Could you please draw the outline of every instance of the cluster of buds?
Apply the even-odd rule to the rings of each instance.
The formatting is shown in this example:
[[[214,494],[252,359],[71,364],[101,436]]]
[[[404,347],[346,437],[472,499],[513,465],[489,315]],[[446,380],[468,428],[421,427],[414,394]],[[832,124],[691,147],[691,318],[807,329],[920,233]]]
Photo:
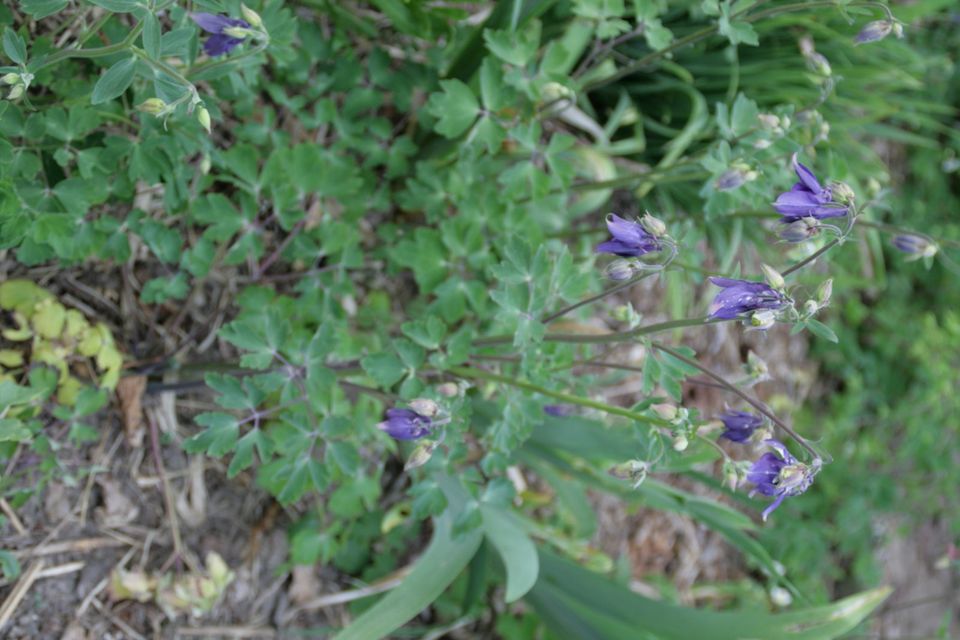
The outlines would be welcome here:
[[[757,118],[762,136],[753,143],[753,147],[760,150],[768,148],[772,145],[774,140],[783,137],[791,125],[791,120],[787,115],[779,116],[772,114],[765,113],[757,115]]]
[[[607,471],[613,477],[631,482],[634,489],[638,488],[643,482],[647,476],[651,465],[645,461],[634,459],[615,465]]]
[[[832,279],[826,279],[818,288],[814,297],[806,301],[804,305],[804,317],[809,318],[813,317],[822,309],[829,305],[832,294]]]
[[[672,447],[676,452],[682,452],[688,448],[690,439],[697,429],[693,424],[688,410],[683,407],[679,407],[669,404],[658,404],[651,407],[659,417],[669,422],[671,431]]]
[[[34,74],[24,71],[18,72],[9,72],[0,77],[0,82],[11,87],[6,98],[11,101],[16,100],[24,95],[34,78]]]

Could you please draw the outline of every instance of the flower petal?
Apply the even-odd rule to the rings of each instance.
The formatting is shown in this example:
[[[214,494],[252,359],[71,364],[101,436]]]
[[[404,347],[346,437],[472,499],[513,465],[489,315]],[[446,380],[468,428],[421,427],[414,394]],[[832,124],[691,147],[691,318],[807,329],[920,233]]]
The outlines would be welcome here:
[[[234,25],[234,20],[228,17],[204,12],[190,13],[191,19],[202,29],[207,32],[213,34],[221,34],[224,29]]]
[[[816,177],[810,169],[798,161],[798,154],[795,153],[792,157],[792,164],[795,172],[800,180],[806,188],[814,193],[818,193],[823,189]]]

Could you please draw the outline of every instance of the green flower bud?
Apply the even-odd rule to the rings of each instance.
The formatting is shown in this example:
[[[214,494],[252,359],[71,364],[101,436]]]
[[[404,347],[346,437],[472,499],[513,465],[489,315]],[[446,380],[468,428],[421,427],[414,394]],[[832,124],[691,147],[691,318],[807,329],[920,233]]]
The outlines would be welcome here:
[[[653,216],[647,212],[641,219],[640,222],[643,227],[647,232],[656,237],[662,237],[666,235],[667,231],[666,225],[659,219]]]
[[[832,297],[833,279],[826,279],[818,288],[816,294],[816,299],[820,307],[821,308],[826,307],[829,303]]]
[[[8,100],[15,100],[19,98],[24,94],[25,90],[25,86],[22,84],[17,84],[13,86],[8,94]]]
[[[784,278],[779,272],[768,265],[762,263],[761,270],[763,271],[765,279],[771,287],[779,291],[784,291],[786,284]]]
[[[680,434],[675,435],[673,439],[672,448],[678,452],[682,452],[687,449],[689,445],[689,441],[686,435],[682,433],[678,433]]]
[[[154,97],[147,99],[136,107],[137,110],[146,113],[156,115],[163,113],[167,109],[168,105],[161,99]]]
[[[211,124],[212,126],[210,115],[208,111],[205,107],[202,106],[197,109],[197,119],[201,126],[206,130],[208,134],[211,133]]]
[[[460,394],[460,390],[457,384],[452,382],[448,382],[440,385],[436,388],[437,393],[445,397],[453,398]]]
[[[776,321],[776,316],[774,312],[770,310],[765,309],[754,312],[750,318],[750,326],[755,329],[764,331],[772,327]]]
[[[409,406],[414,412],[426,417],[431,418],[437,415],[440,410],[436,402],[429,399],[421,398],[410,401]]]
[[[433,453],[439,444],[439,441],[434,441],[430,442],[422,442],[413,450],[404,467],[405,472],[413,469],[425,465],[431,458]]]
[[[243,17],[252,27],[260,29],[263,27],[263,23],[259,14],[248,7],[244,4],[241,4],[241,13]]]
[[[854,203],[855,199],[855,194],[851,187],[845,183],[841,182],[833,182],[831,185],[831,192],[835,200],[840,203],[849,205]]]
[[[672,421],[676,419],[678,415],[678,409],[674,405],[666,404],[656,404],[651,407],[659,417],[665,420]]]
[[[0,78],[0,82],[9,85],[13,85],[19,83],[21,80],[19,73],[10,72],[5,74]]]

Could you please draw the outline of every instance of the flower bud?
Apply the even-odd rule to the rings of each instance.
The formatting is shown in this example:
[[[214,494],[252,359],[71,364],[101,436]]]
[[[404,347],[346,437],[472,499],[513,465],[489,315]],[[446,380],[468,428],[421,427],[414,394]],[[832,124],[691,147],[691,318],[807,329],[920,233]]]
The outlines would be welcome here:
[[[890,34],[894,27],[894,23],[888,20],[879,20],[868,23],[857,35],[854,41],[856,45],[874,42],[884,39]]]
[[[754,312],[750,317],[750,326],[755,329],[765,331],[772,327],[776,321],[776,314],[771,310],[767,309],[763,309]]]
[[[249,29],[242,27],[229,27],[224,29],[223,29],[222,33],[233,38],[240,39],[246,39],[251,33]]]
[[[678,433],[680,434],[675,435],[673,439],[672,447],[675,451],[679,452],[683,452],[687,449],[689,445],[689,441],[686,435],[682,433]]]
[[[833,279],[826,279],[818,288],[816,294],[816,299],[820,308],[826,307],[829,303],[832,297]]]
[[[209,154],[204,153],[201,159],[200,166],[201,173],[204,175],[208,175],[210,171],[212,166],[212,162]]]
[[[606,267],[605,272],[606,276],[612,280],[619,281],[629,280],[635,274],[635,268],[632,262],[624,259],[619,259],[612,262]]]
[[[647,232],[656,237],[662,237],[666,235],[667,231],[666,225],[659,219],[653,216],[647,212],[641,219],[640,223]]]
[[[722,191],[733,190],[748,182],[756,179],[758,175],[749,165],[738,163],[719,176],[715,182],[715,189]]]
[[[0,83],[1,82],[8,85],[15,85],[21,81],[20,75],[17,73],[12,72],[4,74],[0,79]]]
[[[259,14],[248,7],[244,4],[241,4],[241,13],[244,19],[253,27],[259,29],[263,27],[263,23]]]
[[[637,460],[629,460],[629,461],[615,465],[608,470],[609,475],[622,480],[628,480],[632,482],[634,488],[639,487],[645,479],[649,470],[649,466],[645,461]]]
[[[651,407],[658,416],[663,419],[668,421],[672,421],[677,418],[678,414],[677,406],[667,404],[656,404]]]
[[[573,102],[575,97],[575,92],[567,86],[557,82],[548,82],[541,88],[541,94],[545,102],[550,102],[562,100]]]
[[[773,114],[759,114],[757,117],[762,127],[769,130],[776,130],[780,128],[780,118]]]
[[[776,586],[770,589],[770,598],[773,604],[778,607],[788,607],[792,602],[792,597],[789,591],[780,586]]]
[[[855,200],[855,194],[851,187],[845,183],[841,182],[833,182],[831,185],[831,192],[834,199],[837,202],[848,205],[853,204]]]
[[[431,418],[437,415],[440,410],[436,402],[429,399],[421,398],[410,401],[409,406],[414,412],[426,417]]]
[[[456,397],[459,393],[459,388],[457,384],[452,382],[448,382],[440,385],[436,388],[437,393],[445,397],[451,398]]]
[[[778,237],[787,242],[796,243],[805,241],[817,235],[820,230],[820,223],[815,217],[806,217],[783,225]]]
[[[807,316],[810,317],[814,315],[818,312],[820,307],[816,301],[812,299],[808,299],[804,304],[804,311]]]
[[[766,282],[773,288],[779,291],[784,291],[786,284],[784,278],[779,272],[768,265],[762,263],[761,270],[763,271]]]
[[[926,238],[915,234],[900,234],[893,238],[892,243],[894,247],[903,252],[912,255],[911,259],[928,258],[935,256],[938,251],[938,246]]]
[[[156,115],[164,112],[168,106],[163,100],[155,97],[147,99],[136,107],[137,110],[146,113]]]
[[[424,465],[429,461],[433,453],[439,444],[439,441],[424,441],[419,444],[410,455],[404,467],[405,472]]]
[[[899,39],[903,39],[904,32],[902,24],[898,22],[893,24],[892,33]]]
[[[19,98],[24,94],[25,90],[25,86],[22,84],[17,84],[13,86],[8,94],[8,100],[15,100]]]
[[[769,375],[769,368],[765,361],[758,356],[751,350],[747,355],[747,361],[744,366],[745,372],[751,379],[760,380],[766,379]]]
[[[211,133],[211,119],[208,110],[202,106],[197,109],[197,119],[201,126],[206,130],[208,134]]]
[[[763,150],[769,148],[773,144],[771,140],[764,138],[756,140],[753,144],[754,149]]]
[[[832,74],[832,69],[828,59],[824,55],[814,51],[808,56],[806,58],[809,68],[814,72],[825,77],[830,77]]]

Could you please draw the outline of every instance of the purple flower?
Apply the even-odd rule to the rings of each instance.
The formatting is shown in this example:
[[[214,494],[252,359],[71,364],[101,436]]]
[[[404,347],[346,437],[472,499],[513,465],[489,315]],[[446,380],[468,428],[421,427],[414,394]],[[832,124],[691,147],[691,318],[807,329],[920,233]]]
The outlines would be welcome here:
[[[895,24],[888,20],[879,20],[868,23],[855,37],[855,44],[862,44],[874,42],[884,39],[894,30]]]
[[[742,443],[747,441],[753,434],[755,430],[763,424],[762,418],[749,412],[737,411],[728,411],[720,416],[720,420],[724,423],[725,430],[720,436],[735,442]]]
[[[774,209],[784,217],[780,220],[785,223],[790,223],[804,218],[811,217],[818,220],[826,218],[845,216],[849,210],[847,206],[834,200],[831,188],[822,186],[810,169],[797,161],[797,154],[793,154],[792,163],[799,180],[789,191],[781,194],[774,203]]]
[[[597,246],[596,251],[602,253],[609,253],[624,257],[636,257],[662,249],[658,239],[644,228],[640,223],[624,219],[612,213],[607,216],[606,223],[612,239],[601,243]]]
[[[747,480],[756,486],[750,495],[758,494],[776,498],[761,514],[764,521],[786,498],[802,494],[810,487],[816,474],[819,470],[819,465],[815,464],[812,466],[802,463],[793,456],[781,442],[769,438],[765,443],[776,451],[776,453],[765,453],[754,463],[747,474]]]
[[[392,408],[386,411],[386,420],[378,424],[377,427],[392,437],[399,440],[413,440],[421,438],[430,433],[432,420],[410,409]]]
[[[244,41],[244,37],[238,37],[237,29],[249,29],[251,25],[244,20],[214,14],[202,13],[191,13],[190,16],[199,27],[212,35],[203,43],[203,49],[207,55],[214,57],[226,54],[239,45]]]
[[[564,417],[572,415],[577,408],[573,405],[567,404],[556,404],[552,405],[546,405],[542,408],[545,414],[555,417]]]
[[[709,281],[723,289],[715,297],[709,308],[710,317],[716,319],[733,319],[743,314],[759,310],[778,310],[790,303],[786,295],[765,283],[717,277],[711,277]]]

